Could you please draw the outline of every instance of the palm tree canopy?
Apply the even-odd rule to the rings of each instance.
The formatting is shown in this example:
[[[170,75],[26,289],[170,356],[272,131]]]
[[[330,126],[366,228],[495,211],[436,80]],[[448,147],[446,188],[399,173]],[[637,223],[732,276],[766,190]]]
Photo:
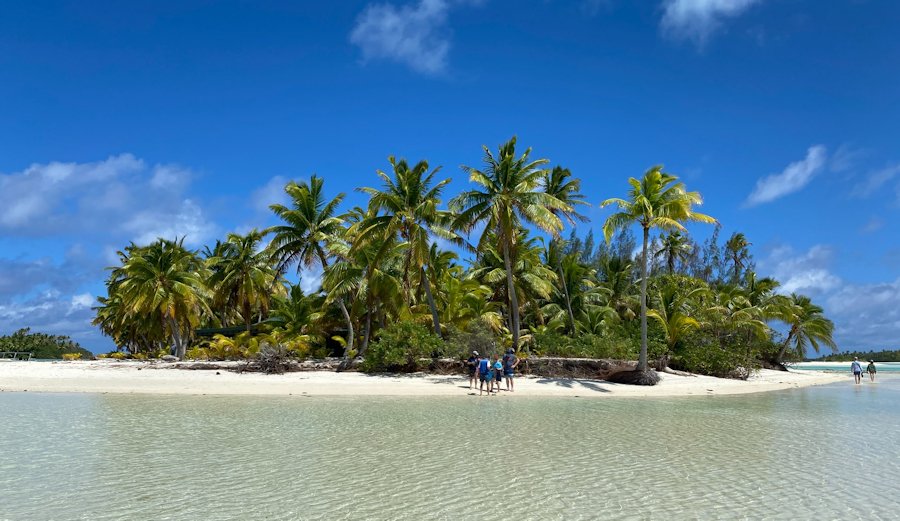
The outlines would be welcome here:
[[[693,205],[702,205],[702,198],[699,193],[686,191],[683,183],[677,181],[677,177],[662,171],[663,165],[657,165],[648,170],[641,179],[630,178],[629,200],[610,198],[601,203],[601,207],[616,205],[620,210],[608,217],[603,226],[604,237],[608,243],[615,232],[635,221],[645,229],[658,228],[668,231],[685,231],[682,222],[692,222],[714,223],[715,219],[707,215],[693,211]]]

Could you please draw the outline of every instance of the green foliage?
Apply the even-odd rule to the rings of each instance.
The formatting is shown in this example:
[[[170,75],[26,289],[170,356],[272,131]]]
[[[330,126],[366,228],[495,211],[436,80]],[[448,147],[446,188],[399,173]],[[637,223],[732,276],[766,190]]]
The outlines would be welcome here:
[[[68,361],[73,361],[82,359],[82,354],[80,353],[65,353],[62,355],[62,359]]]
[[[420,359],[439,356],[443,353],[444,347],[443,341],[427,328],[419,324],[408,321],[402,321],[391,325],[380,331],[377,340],[368,348],[361,369],[366,372],[414,372],[421,369]]]
[[[669,363],[671,367],[689,372],[719,377],[733,377],[746,378],[750,370],[758,369],[760,365],[758,357],[760,346],[752,345],[748,346],[738,341],[722,344],[715,342],[713,338],[699,334],[694,334],[685,341],[683,346]]]
[[[491,325],[482,319],[477,319],[469,322],[463,330],[451,329],[445,347],[444,355],[451,358],[467,359],[473,350],[484,356],[498,352],[499,342]]]
[[[29,328],[23,328],[10,335],[0,336],[0,351],[21,352],[30,352],[35,359],[62,359],[67,354],[80,354],[83,358],[93,359],[93,354],[82,347],[76,342],[65,336],[40,333],[31,333]]]
[[[593,334],[584,334],[572,337],[553,332],[542,332],[533,334],[533,342],[532,353],[538,356],[582,358],[631,359],[636,355],[640,346],[639,341],[617,333],[601,335]]]

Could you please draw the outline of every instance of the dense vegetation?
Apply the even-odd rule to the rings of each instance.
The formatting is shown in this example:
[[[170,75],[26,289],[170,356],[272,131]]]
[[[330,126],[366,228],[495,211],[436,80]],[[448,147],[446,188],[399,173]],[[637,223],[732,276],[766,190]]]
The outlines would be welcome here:
[[[64,358],[77,359],[81,358],[92,359],[93,355],[87,350],[83,348],[76,342],[66,336],[51,335],[42,333],[31,333],[29,327],[17,331],[10,335],[0,336],[0,352],[30,352],[33,358],[42,359],[60,359]]]
[[[810,359],[810,361],[832,361],[851,362],[856,356],[861,360],[873,360],[876,362],[900,362],[900,350],[885,350],[875,351],[871,350],[866,352],[858,351],[836,353],[819,357],[814,359]]]
[[[832,324],[806,296],[778,294],[776,280],[756,276],[747,238],[739,232],[720,243],[720,228],[713,218],[695,211],[702,198],[658,166],[629,181],[627,197],[602,202],[617,209],[601,226],[603,240],[596,241],[592,229],[576,231],[575,224],[589,222],[581,211],[588,206],[577,179],[566,169],[532,157],[530,149],[517,151],[515,137],[495,152],[486,147],[480,167],[463,166],[473,187],[449,199],[444,192],[449,181],[423,161],[413,164],[390,157],[388,171],[377,171],[380,187],[358,189],[369,196],[369,205],[341,210],[344,194],[328,197],[321,177],[286,184],[290,205],[271,205],[281,224],[265,230],[232,235],[200,251],[190,251],[181,240],[160,239],[149,245],[130,244],[119,253],[120,264],[110,269],[107,296],[100,298],[95,323],[120,346],[131,353],[153,354],[170,350],[179,357],[232,358],[252,356],[266,346],[284,346],[296,356],[364,357],[369,370],[415,370],[418,357],[463,356],[471,344],[492,351],[512,347],[526,354],[637,359],[642,373],[653,364],[718,375],[743,373],[765,360],[774,363],[803,355],[805,348],[833,347]],[[322,269],[321,289],[308,295],[285,279],[290,270],[302,275],[304,268]],[[691,239],[683,225],[688,222],[716,223],[711,237],[702,246]],[[197,328],[239,327],[245,332],[235,337],[198,338]],[[773,322],[788,330],[784,339],[772,330]],[[633,224],[640,230],[640,244],[630,230]]]

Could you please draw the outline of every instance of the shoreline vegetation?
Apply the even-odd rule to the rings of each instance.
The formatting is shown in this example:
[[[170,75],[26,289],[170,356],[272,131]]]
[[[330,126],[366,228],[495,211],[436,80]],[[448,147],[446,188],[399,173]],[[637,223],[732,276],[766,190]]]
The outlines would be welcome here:
[[[780,294],[778,281],[757,276],[748,238],[738,231],[720,243],[720,223],[697,210],[703,199],[660,165],[609,189],[623,198],[590,198],[613,210],[596,229],[603,238],[597,241],[585,210],[591,205],[572,172],[517,146],[515,137],[493,150],[485,145],[479,167],[462,166],[470,185],[454,196],[445,193],[452,180],[423,160],[414,164],[390,155],[387,171],[375,170],[380,186],[356,188],[369,199],[364,207],[343,208],[344,192],[328,197],[322,177],[315,176],[285,185],[286,203],[269,206],[280,223],[270,228],[229,235],[198,251],[185,247],[185,237],[161,238],[149,244],[129,244],[118,252],[118,264],[109,268],[106,295],[99,297],[94,324],[119,347],[109,358],[247,361],[267,373],[280,373],[301,360],[341,357],[338,371],[357,366],[366,373],[418,372],[428,367],[421,360],[465,360],[474,350],[486,357],[512,349],[521,360],[541,357],[637,360],[605,377],[625,384],[655,385],[661,374],[683,372],[746,380],[759,368],[780,368],[823,346],[834,349],[833,324],[807,296]],[[715,224],[711,237],[701,245],[689,237],[688,223]],[[61,355],[70,360],[80,356],[74,352]]]
[[[477,389],[469,390],[468,376],[459,374],[385,374],[373,375],[354,371],[336,372],[329,367],[324,370],[309,362],[306,370],[274,375],[239,371],[244,362],[175,362],[98,360],[94,361],[25,362],[8,362],[0,364],[0,392],[84,393],[206,395],[325,396],[397,396],[412,397],[477,395]],[[501,391],[498,396],[540,397],[662,397],[736,395],[790,389],[848,381],[847,375],[812,371],[780,371],[763,369],[743,380],[694,375],[688,376],[661,373],[658,385],[650,387],[619,384],[597,379],[541,376],[521,376],[517,378],[515,392]]]

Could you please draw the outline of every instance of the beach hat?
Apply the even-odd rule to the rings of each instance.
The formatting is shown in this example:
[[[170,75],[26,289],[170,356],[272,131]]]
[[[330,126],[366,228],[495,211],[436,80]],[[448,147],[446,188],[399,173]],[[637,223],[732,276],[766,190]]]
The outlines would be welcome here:
[[[514,354],[515,352],[513,348],[509,348],[507,351],[508,354]]]
[[[477,356],[479,353],[477,351],[473,350],[472,353],[472,354]]]
[[[874,360],[872,359],[869,360],[870,363],[874,363]]]
[[[854,360],[858,360],[858,357],[854,357]]]

